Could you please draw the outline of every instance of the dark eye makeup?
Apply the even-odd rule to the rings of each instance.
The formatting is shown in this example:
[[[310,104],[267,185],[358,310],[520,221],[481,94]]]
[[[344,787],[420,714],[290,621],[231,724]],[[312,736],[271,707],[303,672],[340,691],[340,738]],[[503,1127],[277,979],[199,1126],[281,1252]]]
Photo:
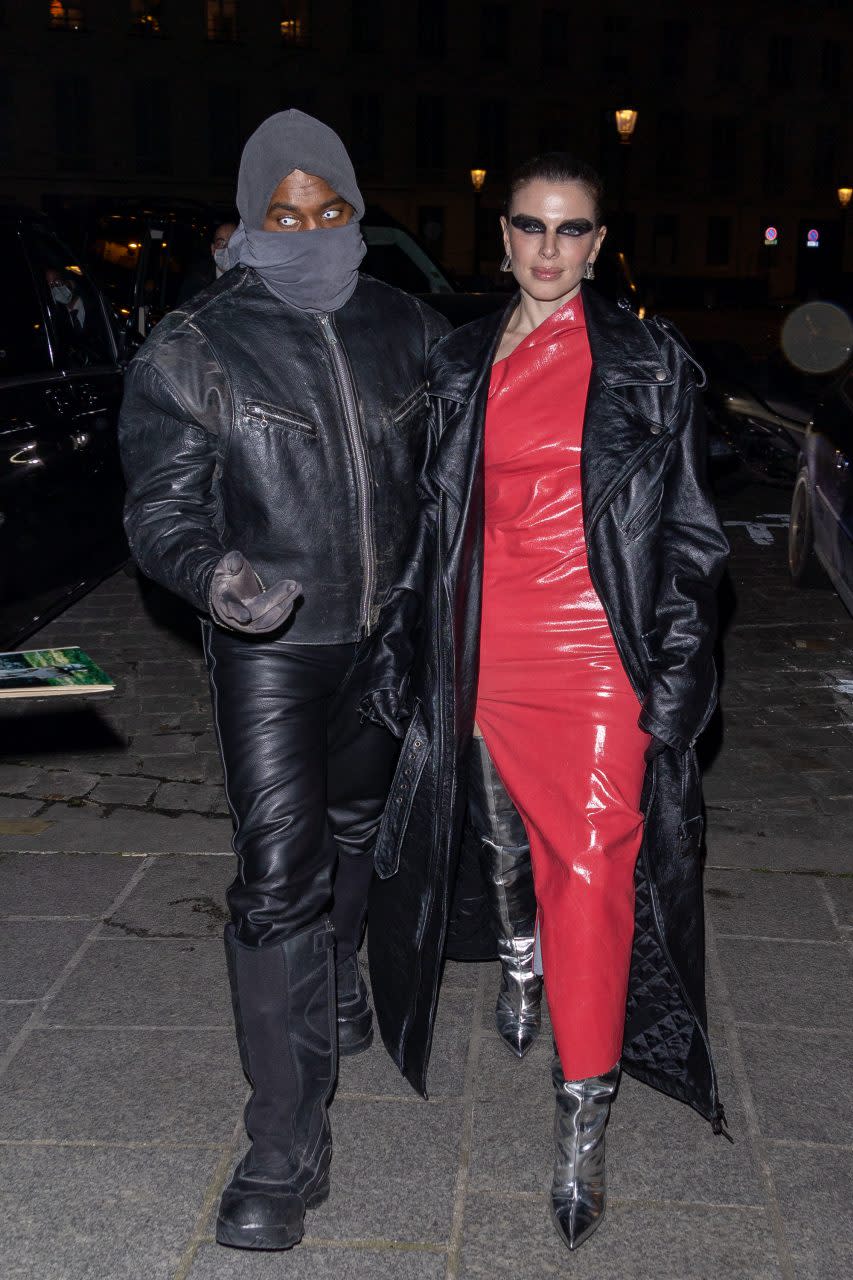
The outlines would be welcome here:
[[[556,228],[556,233],[573,236],[580,236],[588,234],[594,230],[594,225],[590,220],[583,218],[567,220]],[[546,229],[544,223],[539,219],[526,215],[518,214],[511,217],[510,221],[512,226],[518,230],[531,234],[543,234]]]

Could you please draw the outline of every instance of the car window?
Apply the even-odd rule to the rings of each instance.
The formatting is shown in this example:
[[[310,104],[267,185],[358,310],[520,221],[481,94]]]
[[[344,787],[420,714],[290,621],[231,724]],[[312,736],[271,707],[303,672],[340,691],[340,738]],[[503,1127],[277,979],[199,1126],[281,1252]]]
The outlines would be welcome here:
[[[361,268],[368,274],[398,288],[415,293],[453,293],[452,287],[438,267],[410,235],[400,228],[379,226],[363,225],[362,230],[367,250]]]
[[[30,228],[27,235],[27,245],[32,269],[44,305],[47,309],[55,342],[55,360],[61,368],[69,370],[114,363],[114,346],[97,290],[63,245],[48,232],[40,228]]]
[[[0,309],[0,378],[21,377],[45,372],[51,369],[51,357],[42,309],[20,237],[12,234],[7,241],[7,253],[5,266],[7,297],[14,300],[14,304]]]

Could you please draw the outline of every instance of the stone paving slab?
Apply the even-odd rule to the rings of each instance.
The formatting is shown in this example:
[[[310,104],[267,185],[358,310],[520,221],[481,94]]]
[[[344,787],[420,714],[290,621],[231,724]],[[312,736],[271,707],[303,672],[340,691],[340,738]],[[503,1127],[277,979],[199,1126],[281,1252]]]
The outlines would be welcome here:
[[[444,1250],[435,1252],[422,1248],[401,1247],[397,1242],[378,1247],[336,1248],[314,1243],[310,1234],[298,1248],[287,1255],[285,1260],[270,1253],[240,1256],[239,1269],[241,1280],[291,1280],[380,1280],[444,1280],[446,1272],[446,1256]],[[234,1254],[213,1244],[205,1244],[198,1252],[188,1273],[188,1280],[235,1280]]]
[[[572,1280],[674,1280],[724,1280],[735,1276],[750,1280],[782,1280],[771,1230],[763,1209],[679,1205],[675,1204],[610,1202],[606,1235],[600,1229],[581,1249],[570,1254],[556,1237],[543,1196],[512,1198],[478,1191],[470,1196],[470,1213],[466,1219],[461,1251],[460,1280],[489,1280],[493,1277],[533,1280],[538,1277],[571,1275]]]
[[[35,1000],[45,994],[74,955],[91,930],[91,923],[87,921],[13,921],[5,921],[0,928],[0,998],[7,1000]]]
[[[819,943],[795,941],[767,941],[751,938],[727,938],[719,940],[719,957],[730,988],[732,1009],[739,1020],[752,1023],[825,1026],[853,1032],[853,973],[848,950],[843,942]],[[828,1024],[817,1022],[820,1016],[829,1019]]]
[[[785,1237],[796,1269],[797,1280],[822,1280],[849,1275],[853,1234],[853,1203],[849,1190],[853,1182],[853,1149],[816,1146],[812,1147],[774,1145],[769,1152],[770,1169],[780,1205]]]
[[[754,935],[759,926],[764,934],[774,937],[837,941],[838,935],[824,887],[824,883],[813,876],[778,875],[764,875],[722,870],[712,867],[706,870],[704,883],[706,898],[711,898],[719,936],[726,934]]]
[[[143,880],[111,916],[105,926],[105,933],[114,932],[129,936],[214,937],[221,939],[224,925],[228,918],[225,903],[226,890],[235,873],[235,861],[232,855],[191,857],[169,854],[153,860]]]
[[[210,1177],[219,1155],[209,1151],[139,1150],[31,1145],[0,1148],[0,1252],[3,1280],[113,1280],[171,1280],[199,1207],[200,1189]]]
[[[95,1030],[86,1028],[74,1030],[32,1030],[4,1076],[0,1107],[0,1141],[58,1139],[76,1142],[109,1138],[116,1142],[174,1142],[200,1145],[228,1141],[247,1091],[240,1069],[232,1030],[206,1031]]]
[[[233,1024],[222,943],[219,939],[139,939],[118,937],[94,942],[85,965],[75,971],[51,1005],[46,1021],[51,1025],[94,1026],[98,1025],[219,1028],[229,1033]]]
[[[808,1143],[853,1144],[853,1036],[836,1033],[817,1033],[799,1028],[751,1028],[740,1028],[738,1036],[761,1131],[766,1137]],[[780,970],[780,982],[784,982],[784,975]]]
[[[94,857],[62,853],[35,854],[0,853],[0,913],[5,916],[24,915],[87,916],[95,920],[107,909],[117,895],[130,881],[139,864],[118,855]]]

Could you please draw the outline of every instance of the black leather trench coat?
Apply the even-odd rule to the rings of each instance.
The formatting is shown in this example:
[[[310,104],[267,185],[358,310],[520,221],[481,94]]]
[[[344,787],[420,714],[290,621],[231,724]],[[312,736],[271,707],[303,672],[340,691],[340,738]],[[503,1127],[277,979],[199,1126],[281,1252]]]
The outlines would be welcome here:
[[[717,689],[713,658],[717,585],[729,550],[704,483],[703,417],[694,362],[668,325],[642,320],[583,288],[593,365],[582,438],[582,491],[590,573],[641,706],[638,723],[667,746],[648,766],[643,793],[644,836],[636,874],[636,916],[622,1066],[636,1077],[697,1109],[719,1129],[723,1118],[707,1034],[704,989],[704,940],[700,856],[704,818],[694,745],[715,708]],[[378,1020],[386,1047],[410,1083],[423,1094],[444,957],[482,958],[492,954],[473,840],[465,840],[465,774],[476,706],[483,534],[483,430],[490,366],[506,318],[496,314],[457,330],[438,343],[429,362],[432,450],[421,480],[422,505],[418,530],[405,573],[387,597],[377,636],[371,713],[388,721],[397,698],[413,708],[375,851],[378,874],[370,904],[369,955]]]

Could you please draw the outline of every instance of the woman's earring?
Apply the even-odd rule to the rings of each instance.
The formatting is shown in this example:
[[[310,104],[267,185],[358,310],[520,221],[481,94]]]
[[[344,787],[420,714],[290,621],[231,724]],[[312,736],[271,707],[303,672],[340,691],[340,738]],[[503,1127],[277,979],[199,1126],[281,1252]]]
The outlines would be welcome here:
[[[593,280],[595,276],[593,261],[588,260],[585,267],[584,274],[584,278],[588,280]]]
[[[511,258],[509,253],[505,253],[504,257],[499,268],[501,272],[509,272],[511,269]]]

